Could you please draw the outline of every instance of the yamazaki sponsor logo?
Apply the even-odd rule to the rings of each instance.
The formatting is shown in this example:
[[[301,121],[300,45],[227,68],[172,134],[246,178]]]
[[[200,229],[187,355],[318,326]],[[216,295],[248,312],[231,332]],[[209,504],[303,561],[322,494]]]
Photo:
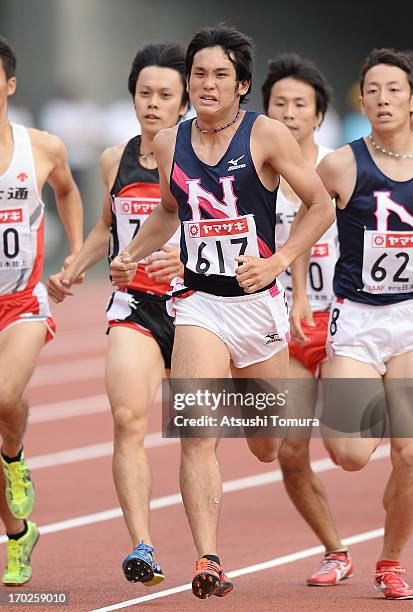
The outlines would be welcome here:
[[[313,257],[328,257],[329,255],[329,244],[327,243],[320,243],[313,245],[311,255]]]
[[[153,211],[159,204],[160,200],[152,202],[132,200],[121,200],[117,202],[121,215],[150,215]]]
[[[189,226],[189,236],[195,238],[201,237],[218,236],[242,234],[243,233],[248,232],[248,223],[247,219],[240,219],[236,220],[226,220],[218,221],[214,220],[213,222],[207,220],[198,222],[190,223]]]
[[[413,247],[413,233],[408,233],[405,232],[401,233],[373,234],[371,246],[374,248],[404,248]]]
[[[23,222],[23,213],[22,209],[11,209],[9,210],[0,210],[0,223],[19,223]]]

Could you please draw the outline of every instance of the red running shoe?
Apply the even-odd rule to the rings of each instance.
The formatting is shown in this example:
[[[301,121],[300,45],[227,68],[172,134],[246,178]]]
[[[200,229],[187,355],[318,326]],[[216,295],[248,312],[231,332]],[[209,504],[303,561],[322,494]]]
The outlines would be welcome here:
[[[309,586],[332,586],[337,584],[343,580],[351,577],[353,573],[353,568],[351,560],[348,554],[344,552],[326,552],[321,562],[321,566],[319,570],[309,578],[306,581]]]
[[[195,596],[201,599],[205,599],[212,595],[222,597],[228,594],[233,589],[233,585],[225,575],[220,565],[213,561],[203,558],[197,560],[195,572],[192,583],[192,591]]]
[[[402,574],[407,573],[405,569],[398,566],[387,566],[380,569],[381,570],[376,570],[374,574],[374,585],[377,590],[383,593],[385,599],[396,600],[413,599],[413,588],[408,585],[401,577]]]

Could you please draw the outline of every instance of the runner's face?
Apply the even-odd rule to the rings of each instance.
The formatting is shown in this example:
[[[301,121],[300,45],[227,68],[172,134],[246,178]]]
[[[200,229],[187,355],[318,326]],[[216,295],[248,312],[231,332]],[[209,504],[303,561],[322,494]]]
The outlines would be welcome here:
[[[413,110],[413,98],[406,73],[399,67],[380,64],[368,70],[365,76],[361,101],[362,110],[365,114],[376,131],[381,131],[386,132],[401,128],[405,125],[410,129],[410,114]]]
[[[309,84],[291,77],[287,77],[278,81],[272,86],[267,113],[270,118],[278,120],[285,124],[290,130],[295,139],[299,142],[313,137],[314,130],[319,124],[321,120],[321,115],[316,113],[316,101],[314,88]]]
[[[135,110],[143,132],[155,134],[162,129],[172,127],[178,122],[179,116],[185,113],[186,109],[186,105],[182,105],[183,84],[179,73],[175,70],[170,68],[155,66],[150,66],[144,68],[140,73],[136,84],[135,101]]]
[[[239,108],[239,97],[247,92],[249,85],[247,81],[237,82],[236,71],[234,66],[222,48],[217,46],[203,49],[195,54],[193,63],[188,83],[188,89],[191,101],[198,115],[209,117],[221,116],[227,113],[231,114]]]
[[[2,61],[0,58],[0,107],[3,108],[6,103],[7,97],[13,95],[15,91],[16,87],[16,78],[14,77],[7,79],[5,71],[3,67]]]

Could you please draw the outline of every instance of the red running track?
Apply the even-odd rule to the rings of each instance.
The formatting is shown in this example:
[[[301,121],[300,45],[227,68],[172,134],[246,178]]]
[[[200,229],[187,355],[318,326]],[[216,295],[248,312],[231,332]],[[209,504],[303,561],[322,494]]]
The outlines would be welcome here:
[[[249,453],[244,440],[223,440],[219,451],[222,474],[227,488],[222,507],[219,552],[226,571],[236,575],[234,592],[223,599],[197,600],[185,586],[191,581],[195,559],[195,550],[179,495],[178,476],[179,446],[175,441],[162,440],[159,434],[161,423],[159,402],[154,405],[149,422],[148,451],[153,473],[153,507],[151,519],[152,534],[167,580],[153,589],[127,583],[121,573],[121,561],[130,549],[129,538],[119,511],[111,474],[112,422],[104,392],[103,371],[106,340],[104,306],[111,289],[107,282],[92,280],[77,289],[75,297],[53,308],[58,327],[58,337],[44,349],[39,366],[30,384],[31,422],[26,436],[25,447],[36,485],[37,503],[32,517],[43,531],[32,558],[33,578],[23,591],[66,591],[71,601],[66,606],[10,606],[10,609],[79,611],[131,609],[170,611],[222,610],[251,611],[299,610],[314,611],[411,610],[411,602],[386,602],[372,587],[372,573],[381,542],[378,530],[383,524],[381,496],[389,471],[389,462],[384,449],[363,471],[349,474],[332,467],[319,441],[313,441],[312,458],[327,490],[335,519],[342,538],[357,536],[351,547],[355,568],[355,576],[334,588],[305,587],[304,579],[315,570],[321,556],[318,541],[293,508],[283,488],[277,464],[261,464]],[[407,566],[413,567],[413,549],[408,547],[403,559]],[[4,563],[5,549],[2,543],[2,558]]]

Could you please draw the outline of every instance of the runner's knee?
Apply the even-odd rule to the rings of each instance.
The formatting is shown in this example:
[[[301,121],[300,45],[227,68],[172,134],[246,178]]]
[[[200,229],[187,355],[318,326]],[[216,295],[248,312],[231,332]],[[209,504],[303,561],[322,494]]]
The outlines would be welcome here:
[[[140,437],[143,439],[146,429],[146,418],[143,413],[138,412],[138,411],[127,406],[122,406],[115,409],[113,413],[114,427],[116,437],[127,437],[131,436]]]
[[[303,439],[301,440],[284,440],[278,453],[278,458],[284,477],[301,476],[309,472],[310,468],[308,450],[308,441]]]

